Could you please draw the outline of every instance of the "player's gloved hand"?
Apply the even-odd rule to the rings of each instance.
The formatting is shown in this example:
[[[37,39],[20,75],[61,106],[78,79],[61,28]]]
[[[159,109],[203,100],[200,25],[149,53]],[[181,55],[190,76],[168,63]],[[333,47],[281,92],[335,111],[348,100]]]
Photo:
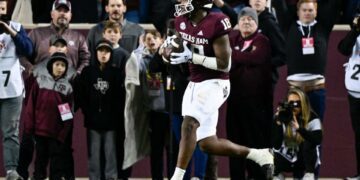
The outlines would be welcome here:
[[[183,47],[184,51],[180,53],[178,53],[172,52],[170,58],[170,63],[173,64],[178,64],[185,63],[189,61],[191,61],[193,53],[192,52],[187,46],[187,42],[185,40],[183,43]]]
[[[160,47],[160,49],[162,49],[169,46],[173,40],[174,39],[176,38],[176,35],[171,35],[173,36],[167,36],[167,37],[163,43]]]
[[[164,52],[164,49],[170,45],[171,45],[171,42],[174,41],[172,40],[176,38],[176,35],[171,35],[173,36],[167,36],[167,37],[163,43],[160,47],[158,52],[161,56]],[[162,58],[165,63],[169,63],[169,61],[170,60],[166,59],[163,55]]]

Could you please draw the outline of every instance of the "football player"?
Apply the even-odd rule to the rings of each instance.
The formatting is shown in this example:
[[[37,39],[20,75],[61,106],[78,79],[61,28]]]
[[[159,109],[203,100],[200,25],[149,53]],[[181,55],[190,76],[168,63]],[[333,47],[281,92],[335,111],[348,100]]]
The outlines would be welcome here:
[[[213,13],[209,11],[213,4],[212,0],[178,0],[179,3],[175,5],[175,29],[184,41],[183,45],[184,51],[179,53],[173,52],[170,55],[170,64],[177,64],[189,62],[190,74],[190,81],[183,97],[182,113],[184,120],[182,125],[181,140],[177,163],[175,172],[171,180],[180,180],[182,179],[197,142],[198,142],[202,150],[210,154],[229,156],[245,157],[258,163],[265,171],[268,178],[272,179],[273,163],[273,156],[269,149],[253,149],[235,144],[225,139],[221,139],[216,136],[216,127],[218,119],[218,112],[219,108],[226,100],[230,92],[229,75],[228,75],[231,65],[231,51],[228,34],[231,29],[231,24],[228,17],[220,13]]]

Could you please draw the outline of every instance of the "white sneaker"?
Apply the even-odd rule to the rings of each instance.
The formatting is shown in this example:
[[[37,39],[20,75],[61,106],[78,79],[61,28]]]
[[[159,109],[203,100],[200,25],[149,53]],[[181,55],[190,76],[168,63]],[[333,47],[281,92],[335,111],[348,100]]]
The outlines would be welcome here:
[[[6,178],[4,179],[9,180],[23,180],[23,178],[18,174],[16,170],[8,170],[6,176]]]
[[[260,165],[266,177],[266,179],[271,179],[273,178],[274,166],[274,157],[271,150],[267,148],[265,149],[250,149],[250,151],[246,158],[251,160],[255,162]]]
[[[315,180],[315,176],[314,173],[305,173],[304,177],[303,175],[303,180]]]

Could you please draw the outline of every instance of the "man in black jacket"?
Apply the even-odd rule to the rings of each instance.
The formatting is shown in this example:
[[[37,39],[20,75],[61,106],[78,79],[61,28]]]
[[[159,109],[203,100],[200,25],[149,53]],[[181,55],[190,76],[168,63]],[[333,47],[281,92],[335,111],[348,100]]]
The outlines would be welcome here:
[[[309,97],[312,106],[314,110],[319,116],[322,121],[325,109],[325,72],[327,57],[327,49],[329,37],[339,11],[339,0],[320,1],[318,4],[316,0],[300,0],[297,5],[298,11],[298,20],[291,22],[290,27],[285,31],[287,32],[286,39],[286,49],[288,72],[287,80],[290,86],[298,87],[305,91]]]

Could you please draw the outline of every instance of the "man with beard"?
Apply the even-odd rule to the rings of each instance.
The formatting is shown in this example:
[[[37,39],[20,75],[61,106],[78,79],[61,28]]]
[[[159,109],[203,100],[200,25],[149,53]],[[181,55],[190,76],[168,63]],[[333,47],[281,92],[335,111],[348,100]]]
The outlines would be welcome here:
[[[48,52],[50,44],[49,43],[51,37],[55,35],[59,35],[66,40],[68,48],[67,55],[69,62],[69,66],[73,66],[79,75],[83,68],[89,64],[90,53],[89,53],[85,37],[80,33],[76,31],[69,29],[69,23],[71,19],[72,15],[71,10],[71,5],[70,1],[64,0],[55,0],[52,7],[51,16],[52,20],[50,26],[45,27],[41,27],[33,29],[29,34],[29,36],[34,46],[33,47],[34,52],[32,57],[28,60],[33,64],[22,64],[27,67],[26,69],[31,72],[33,68],[33,66],[49,58],[51,54]],[[29,178],[28,177],[28,167],[32,161],[32,157],[34,148],[34,141],[32,135],[26,134],[24,132],[22,139],[20,147],[20,153],[18,171],[21,176],[25,179]],[[72,178],[74,175],[74,171],[73,156],[68,157],[68,161],[69,174],[72,174]]]
[[[137,48],[140,35],[144,34],[144,29],[137,24],[126,20],[124,16],[127,8],[126,5],[126,0],[104,0],[106,5],[105,6],[105,10],[108,14],[108,20],[116,22],[120,24],[122,28],[122,36],[119,42],[120,47],[122,47],[130,53]],[[102,34],[104,26],[104,21],[99,23],[90,30],[87,37],[87,41],[89,49],[92,55],[95,53],[95,44],[102,38]]]

